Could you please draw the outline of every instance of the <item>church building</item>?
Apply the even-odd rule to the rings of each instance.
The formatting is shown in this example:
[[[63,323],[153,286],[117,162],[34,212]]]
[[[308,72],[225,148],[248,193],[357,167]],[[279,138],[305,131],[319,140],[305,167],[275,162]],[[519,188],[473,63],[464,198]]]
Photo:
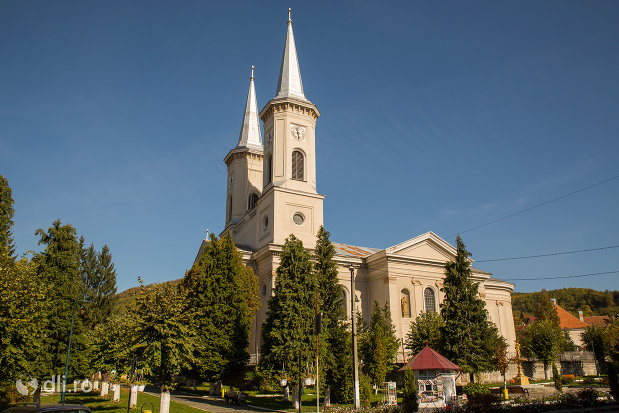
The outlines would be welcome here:
[[[291,20],[289,15],[286,37],[276,95],[258,113],[252,66],[248,93],[238,143],[224,158],[228,173],[227,180],[225,227],[221,234],[230,233],[246,264],[251,267],[259,278],[259,287],[262,304],[252,328],[249,350],[252,364],[258,360],[261,344],[261,327],[266,319],[267,303],[273,292],[281,250],[287,237],[292,233],[301,240],[306,248],[313,249],[316,243],[316,235],[323,222],[323,196],[318,192],[317,183],[315,132],[320,111],[304,94]],[[456,248],[432,232],[428,232],[387,248],[372,248],[334,243],[336,253],[335,257],[347,304],[351,299],[351,294],[355,294],[357,309],[368,318],[374,299],[382,305],[388,303],[398,339],[405,338],[411,322],[422,312],[438,312],[444,297],[442,291],[445,263],[455,258]],[[507,339],[510,351],[514,351],[515,335],[511,303],[512,284],[492,277],[490,273],[473,268],[473,280],[479,283],[479,292],[486,305],[491,321],[495,323],[501,335]],[[350,292],[352,264],[356,283],[355,291]],[[398,363],[411,355],[398,351]],[[198,253],[198,260],[206,243],[205,239]],[[261,134],[260,119],[263,125],[264,141]],[[350,304],[346,307],[350,317]]]

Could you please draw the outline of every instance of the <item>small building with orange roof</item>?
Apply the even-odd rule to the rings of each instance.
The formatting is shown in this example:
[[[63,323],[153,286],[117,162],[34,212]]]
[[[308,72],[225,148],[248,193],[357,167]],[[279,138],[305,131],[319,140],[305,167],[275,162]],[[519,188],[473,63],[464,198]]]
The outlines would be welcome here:
[[[577,317],[573,315],[561,307],[556,303],[556,299],[552,299],[556,310],[559,317],[561,330],[567,332],[569,336],[572,340],[576,346],[581,347],[583,346],[581,335],[589,325]]]

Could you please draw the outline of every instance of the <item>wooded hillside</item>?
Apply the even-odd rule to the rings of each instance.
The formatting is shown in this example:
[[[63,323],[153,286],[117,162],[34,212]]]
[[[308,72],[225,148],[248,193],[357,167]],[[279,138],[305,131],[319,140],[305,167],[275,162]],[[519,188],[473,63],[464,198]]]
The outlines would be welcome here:
[[[556,298],[558,305],[573,314],[577,316],[579,310],[583,310],[584,316],[601,315],[615,316],[619,311],[619,291],[615,290],[611,290],[599,291],[591,289],[577,288],[562,288],[564,289],[550,290],[548,292],[551,298]],[[514,292],[512,295],[512,301],[513,313],[515,318],[520,317],[522,313],[532,315],[534,311],[539,292],[527,293],[522,293]]]

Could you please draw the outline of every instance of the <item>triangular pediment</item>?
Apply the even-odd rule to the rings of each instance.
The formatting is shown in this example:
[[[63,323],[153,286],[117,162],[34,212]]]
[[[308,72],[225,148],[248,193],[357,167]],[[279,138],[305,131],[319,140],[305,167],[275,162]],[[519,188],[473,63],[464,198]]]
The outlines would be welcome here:
[[[386,249],[386,253],[390,255],[406,257],[434,261],[443,261],[453,260],[456,254],[456,249],[447,242],[432,232],[429,232],[416,237]]]

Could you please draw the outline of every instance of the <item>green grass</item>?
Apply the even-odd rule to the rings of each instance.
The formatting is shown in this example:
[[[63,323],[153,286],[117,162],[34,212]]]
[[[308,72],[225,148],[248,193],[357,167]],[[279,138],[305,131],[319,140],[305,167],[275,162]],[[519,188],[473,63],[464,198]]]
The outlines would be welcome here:
[[[109,393],[109,397],[99,397],[98,395],[85,393],[75,394],[66,394],[66,403],[82,403],[94,412],[123,413],[127,413],[128,395],[128,389],[121,389],[121,398],[120,402],[112,402],[113,391]],[[160,400],[159,397],[139,392],[138,397],[137,408],[129,409],[132,413],[141,412],[140,407],[145,403],[150,402],[153,406],[153,413],[158,413]],[[171,401],[170,406],[170,411],[176,413],[204,413],[204,411]],[[41,404],[52,404],[60,402],[60,395],[42,395]]]

